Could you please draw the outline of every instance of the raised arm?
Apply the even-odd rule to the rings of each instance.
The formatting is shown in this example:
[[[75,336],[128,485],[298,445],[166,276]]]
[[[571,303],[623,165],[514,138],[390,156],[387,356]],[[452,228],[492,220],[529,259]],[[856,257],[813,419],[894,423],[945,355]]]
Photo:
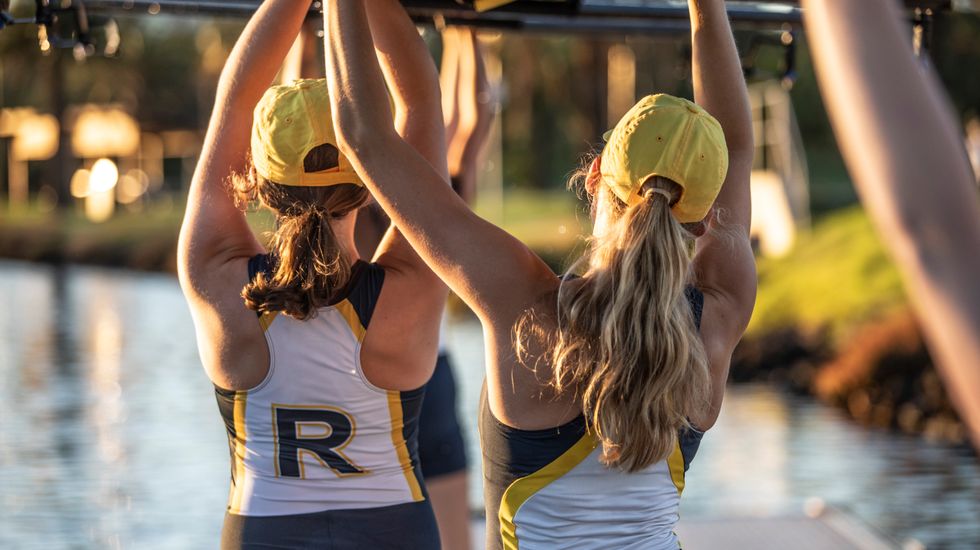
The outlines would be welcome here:
[[[488,79],[481,45],[473,30],[466,28],[449,28],[444,33],[444,62],[441,74],[443,94],[452,94],[456,97],[450,102],[443,101],[444,109],[448,102],[453,110],[446,117],[449,171],[458,194],[469,204],[474,203],[481,155],[491,132],[494,116],[490,86]],[[450,58],[455,67],[447,67],[445,56]]]
[[[416,28],[396,0],[375,0],[365,3],[375,53],[386,77],[394,113],[395,129],[405,142],[420,154],[444,180],[448,182],[446,163],[446,143],[440,95],[429,93],[424,83],[435,75],[428,50],[419,38]],[[428,266],[424,263],[396,225],[387,223],[388,228],[375,249],[374,256],[376,261],[389,267],[406,269],[425,277],[436,278]],[[357,227],[362,233],[368,229],[363,222]]]
[[[178,265],[181,282],[190,295],[206,293],[202,286],[221,276],[215,270],[236,258],[248,257],[262,251],[241,210],[237,208],[229,187],[229,175],[245,172],[252,122],[252,111],[264,92],[272,82],[309,9],[309,0],[269,0],[262,5],[243,31],[229,57],[219,80],[216,98],[200,158],[191,183],[178,248]]]
[[[727,212],[726,223],[748,234],[751,215],[751,201],[749,187],[749,179],[754,151],[751,116],[747,90],[723,0],[689,0],[692,35],[692,74],[695,102],[701,105],[719,121],[724,131],[729,154],[729,170],[727,178],[714,206]]]
[[[260,7],[239,38],[222,72],[215,104],[201,155],[190,188],[178,246],[178,269],[181,286],[188,301],[197,333],[202,363],[212,381],[222,387],[232,389],[252,387],[264,377],[268,364],[268,356],[254,312],[246,308],[240,294],[247,281],[246,258],[263,251],[236,205],[229,183],[231,175],[246,170],[254,107],[272,81],[309,8],[309,0],[269,0]]]
[[[394,131],[390,110],[377,107],[389,103],[368,29],[368,20],[363,0],[328,0],[324,9],[327,40],[327,77],[330,88],[334,122],[338,144],[379,202],[422,257],[479,315],[514,316],[526,305],[528,295],[539,291],[548,285],[539,281],[550,275],[545,264],[521,243],[503,231],[477,217],[449,187],[445,169],[437,169]],[[391,66],[387,67],[395,94],[440,97],[432,58],[426,54],[424,60],[420,54],[411,66],[399,61],[398,66],[413,72],[410,78],[395,75]],[[412,43],[398,45],[424,50],[420,37],[415,34]]]
[[[719,121],[724,131],[729,154],[729,167],[727,176],[715,204],[711,230],[698,240],[693,266],[699,287],[705,293],[705,308],[701,332],[709,360],[712,378],[712,409],[695,423],[704,430],[714,424],[721,405],[732,352],[745,330],[755,302],[756,276],[754,259],[749,239],[751,213],[750,176],[754,149],[749,102],[740,63],[723,0],[688,0],[692,30],[692,71],[695,100]]]
[[[458,28],[450,26],[445,28],[441,33],[442,47],[441,63],[439,73],[443,115],[447,140],[447,147],[451,148],[452,139],[455,134],[459,121],[459,110],[458,106],[460,77],[459,78],[460,55],[460,42]]]
[[[472,205],[476,197],[476,189],[481,155],[492,127],[494,112],[490,98],[489,85],[478,41],[469,29],[448,26],[442,33],[443,50],[440,73],[440,82],[449,174],[454,189],[466,203]],[[373,204],[359,210],[355,235],[358,249],[363,257],[373,257],[384,232],[390,227],[390,221],[379,205]],[[376,37],[378,25],[372,21],[372,32]],[[372,4],[368,4],[368,15],[370,20]]]
[[[909,43],[909,33],[893,0],[804,0],[806,28],[820,86],[842,152],[862,200],[900,268],[930,348],[952,398],[971,431],[974,444],[980,449],[980,243],[980,202],[954,120],[935,75],[915,61]]]
[[[442,102],[439,87],[431,84],[438,81],[438,74],[425,43],[420,38],[415,26],[397,0],[366,0],[365,4],[375,52],[386,81],[395,109],[395,127],[406,143],[416,149],[432,166],[435,171],[448,183],[445,131],[442,113]]]

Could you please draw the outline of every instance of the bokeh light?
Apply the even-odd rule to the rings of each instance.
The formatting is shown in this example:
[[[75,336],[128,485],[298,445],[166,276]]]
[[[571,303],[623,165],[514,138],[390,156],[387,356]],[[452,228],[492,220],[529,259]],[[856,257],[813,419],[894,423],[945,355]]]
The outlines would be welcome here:
[[[89,183],[91,172],[86,169],[78,169],[73,175],[70,181],[70,192],[73,197],[80,198],[84,198],[88,196],[89,192]]]
[[[100,158],[93,164],[89,181],[89,193],[99,193],[108,191],[115,187],[119,179],[119,174],[118,169],[114,162],[106,158]]]

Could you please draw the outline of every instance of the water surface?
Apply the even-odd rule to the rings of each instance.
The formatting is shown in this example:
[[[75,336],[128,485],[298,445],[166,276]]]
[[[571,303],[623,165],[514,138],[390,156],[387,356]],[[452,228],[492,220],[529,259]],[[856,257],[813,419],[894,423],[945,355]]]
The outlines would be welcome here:
[[[170,276],[71,266],[63,269],[0,261],[0,294],[6,307],[0,314],[0,548],[214,548],[217,544],[229,481],[227,444],[210,385],[198,361],[190,317],[175,280]],[[980,465],[969,450],[925,442],[918,438],[860,428],[834,410],[807,399],[790,397],[764,386],[738,386],[729,391],[719,425],[708,434],[688,476],[682,507],[682,517],[799,514],[808,498],[818,497],[900,541],[915,538],[931,548],[980,549]],[[470,319],[452,323],[449,343],[455,359],[471,458],[478,460],[475,414],[482,374],[482,345],[479,326]],[[480,508],[480,475],[470,475],[473,508]]]

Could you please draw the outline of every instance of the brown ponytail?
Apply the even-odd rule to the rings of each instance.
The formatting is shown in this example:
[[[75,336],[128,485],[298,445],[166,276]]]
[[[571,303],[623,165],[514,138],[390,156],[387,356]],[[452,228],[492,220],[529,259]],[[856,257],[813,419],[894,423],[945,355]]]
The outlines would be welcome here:
[[[256,197],[277,214],[278,227],[270,244],[270,253],[274,259],[272,275],[261,273],[244,287],[242,295],[248,308],[261,313],[280,311],[295,318],[303,320],[314,317],[319,308],[327,305],[337,290],[343,288],[349,280],[351,267],[347,254],[334,233],[330,220],[344,217],[366,203],[369,197],[367,189],[350,183],[325,187],[291,187],[264,180],[256,174],[253,169],[246,185],[239,185],[239,196],[246,199]],[[306,172],[314,172],[336,166],[336,154],[331,146],[321,146],[311,151],[305,162]]]

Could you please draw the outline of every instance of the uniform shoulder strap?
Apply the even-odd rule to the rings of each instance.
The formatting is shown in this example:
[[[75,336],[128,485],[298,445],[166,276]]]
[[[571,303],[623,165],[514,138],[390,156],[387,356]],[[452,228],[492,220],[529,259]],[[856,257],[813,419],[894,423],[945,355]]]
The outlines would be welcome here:
[[[367,328],[369,324],[382,289],[385,275],[384,269],[378,264],[359,261],[352,266],[351,280],[348,293],[346,298],[352,305],[363,327]]]
[[[273,274],[274,266],[269,254],[258,254],[248,259],[248,279],[250,282],[255,280],[259,273],[263,273],[268,277]]]
[[[704,303],[704,295],[700,290],[693,286],[689,286],[685,288],[685,295],[691,307],[694,316],[695,326],[700,329]]]

